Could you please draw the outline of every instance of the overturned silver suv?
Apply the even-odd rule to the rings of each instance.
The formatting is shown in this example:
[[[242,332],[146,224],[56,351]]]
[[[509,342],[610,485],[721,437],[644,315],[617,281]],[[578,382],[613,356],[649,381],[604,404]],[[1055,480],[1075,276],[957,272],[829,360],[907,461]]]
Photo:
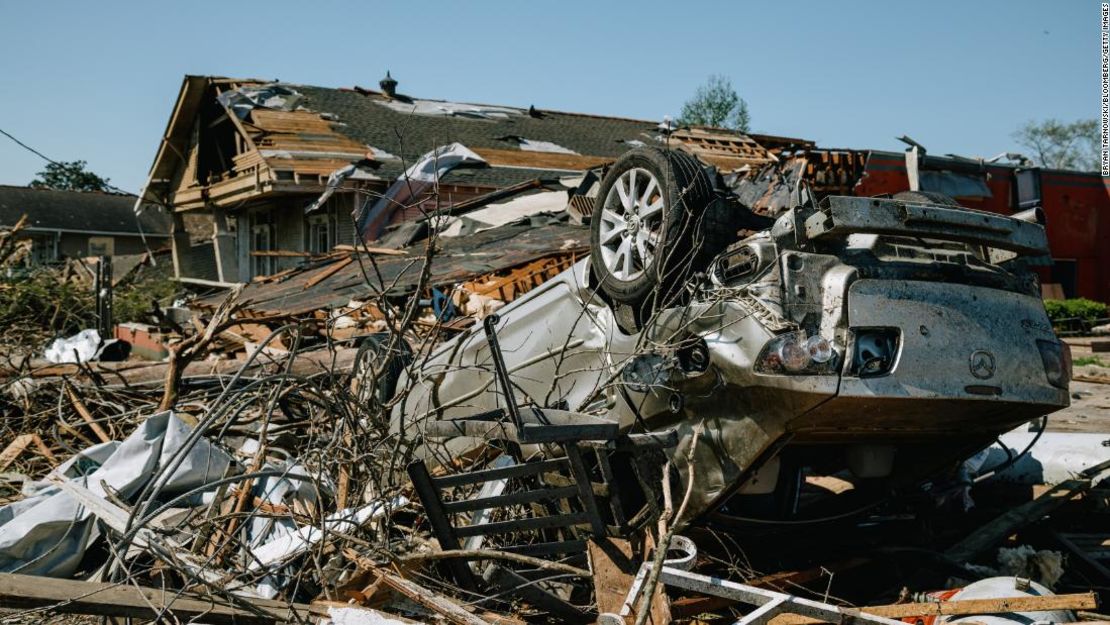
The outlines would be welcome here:
[[[1030,263],[1048,254],[1044,228],[1026,215],[1010,217],[962,208],[943,196],[909,192],[891,198],[827,197],[815,202],[800,192],[798,205],[773,219],[752,214],[725,190],[714,172],[684,153],[642,147],[619,158],[601,181],[592,218],[592,256],[500,310],[497,334],[517,397],[531,404],[617,420],[623,432],[675,432],[678,443],[666,452],[691,486],[686,519],[715,511],[717,518],[787,519],[796,514],[804,473],[850,475],[861,491],[887,493],[912,486],[955,465],[1011,428],[1069,405],[1070,356],[1049,323]],[[415,389],[394,411],[395,427],[420,430],[433,421],[456,419],[497,408],[500,396],[486,339],[477,328],[446,343],[404,374]],[[459,438],[448,445],[459,452],[476,441]]]

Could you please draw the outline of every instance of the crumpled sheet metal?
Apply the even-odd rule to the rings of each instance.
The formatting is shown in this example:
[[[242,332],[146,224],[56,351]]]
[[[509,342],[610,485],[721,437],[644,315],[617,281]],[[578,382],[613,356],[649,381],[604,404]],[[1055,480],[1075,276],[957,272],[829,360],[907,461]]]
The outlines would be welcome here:
[[[365,211],[361,206],[356,208],[353,215],[358,226],[358,230],[363,240],[368,241],[378,238],[389,221],[390,215],[398,208],[414,203],[424,192],[451,170],[458,167],[486,166],[487,162],[478,155],[460,143],[451,143],[437,148],[425,154],[394,181],[387,191]]]
[[[294,111],[305,97],[294,89],[274,83],[257,86],[243,86],[237,89],[226,91],[217,96],[218,101],[233,112],[240,119],[245,119],[254,108],[262,108],[285,111]]]
[[[40,482],[30,486],[36,490],[23,500],[0,508],[0,572],[5,572],[68,578],[75,572],[89,544],[99,533],[94,516],[68,494],[48,482]],[[192,429],[171,412],[162,412],[149,417],[125,441],[102,443],[79,453],[57,468],[55,474],[73,480],[97,495],[106,496],[105,486],[125,501],[138,494],[156,472],[166,465],[184,445]],[[178,495],[225,476],[230,469],[232,458],[201,438],[187,453],[185,459],[165,482],[164,496]]]

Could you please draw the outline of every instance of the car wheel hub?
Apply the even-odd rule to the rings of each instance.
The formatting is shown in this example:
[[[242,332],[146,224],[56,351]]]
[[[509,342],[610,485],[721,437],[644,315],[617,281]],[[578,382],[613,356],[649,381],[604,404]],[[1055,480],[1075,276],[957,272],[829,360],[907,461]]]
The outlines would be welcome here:
[[[657,254],[662,227],[664,202],[659,181],[651,172],[641,168],[633,168],[621,175],[610,189],[602,209],[600,240],[602,260],[609,271],[617,280],[630,281],[639,278],[652,264]]]

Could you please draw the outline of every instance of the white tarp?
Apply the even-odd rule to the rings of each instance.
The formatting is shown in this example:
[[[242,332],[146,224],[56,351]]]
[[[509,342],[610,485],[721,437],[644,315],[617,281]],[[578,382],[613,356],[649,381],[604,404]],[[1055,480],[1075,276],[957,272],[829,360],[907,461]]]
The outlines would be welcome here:
[[[26,498],[0,508],[0,572],[5,572],[56,577],[70,577],[75,572],[90,542],[100,534],[94,516],[70,495],[47,480],[25,486]],[[58,467],[52,474],[71,480],[100,497],[107,497],[106,487],[125,502],[137,495],[155,472],[165,466],[186,441],[192,428],[168,411],[152,415],[123,441],[103,443],[79,453]],[[230,469],[231,457],[202,438],[187,453],[185,459],[166,480],[163,496],[177,495],[224,477]]]

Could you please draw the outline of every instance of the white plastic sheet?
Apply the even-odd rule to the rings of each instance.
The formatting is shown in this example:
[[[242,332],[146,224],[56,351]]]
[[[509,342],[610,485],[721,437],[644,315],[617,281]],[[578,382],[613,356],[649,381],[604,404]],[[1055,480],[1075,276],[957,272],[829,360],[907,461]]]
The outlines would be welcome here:
[[[97,329],[87,329],[67,338],[56,338],[45,350],[44,357],[49,361],[56,364],[71,363],[83,363],[93,359],[101,345],[101,338]]]
[[[0,572],[6,572],[68,578],[75,572],[90,542],[100,534],[97,524],[90,512],[70,495],[49,482],[32,483],[30,495],[20,501],[0,508]],[[105,486],[125,501],[138,494],[155,472],[164,467],[183,446],[191,431],[190,427],[171,412],[162,412],[150,417],[122,442],[110,442],[92,447],[74,456],[56,469],[53,474],[70,479],[98,496],[106,496]],[[230,471],[231,457],[202,438],[187,453],[185,459],[169,477],[163,490],[164,497],[180,494],[223,477]]]

